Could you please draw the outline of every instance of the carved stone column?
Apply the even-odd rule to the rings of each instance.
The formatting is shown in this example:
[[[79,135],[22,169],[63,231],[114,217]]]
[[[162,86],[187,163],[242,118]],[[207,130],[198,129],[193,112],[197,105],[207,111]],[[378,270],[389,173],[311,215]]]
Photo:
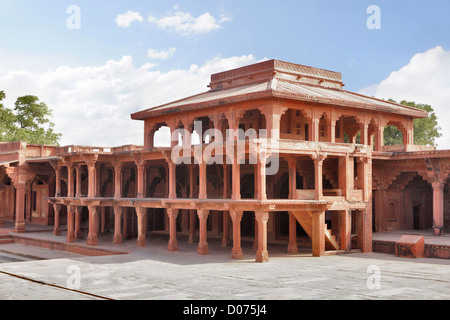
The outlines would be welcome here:
[[[433,190],[433,225],[434,235],[439,236],[443,234],[444,222],[444,188],[445,184],[439,181],[432,184]]]
[[[323,255],[325,251],[325,211],[316,211],[311,213],[312,215],[312,237],[311,235],[312,243],[312,252],[314,257],[319,257]]]
[[[261,263],[269,261],[269,254],[267,248],[267,223],[269,219],[269,213],[265,211],[256,211],[255,214],[256,219],[258,228],[258,247],[256,255],[256,261]]]
[[[121,198],[122,196],[122,173],[123,163],[119,162],[115,162],[114,165],[114,190],[115,190],[114,194],[114,198]]]
[[[118,244],[122,243],[121,218],[122,218],[123,208],[118,206],[114,206],[115,225],[114,232],[113,242],[114,244]]]
[[[231,256],[232,259],[241,259],[243,256],[243,252],[241,246],[241,222],[243,214],[243,212],[242,211],[230,210],[230,216],[232,221],[233,227],[233,246]]]
[[[315,174],[315,200],[322,200],[323,198],[323,163],[327,156],[326,154],[315,154],[317,155],[313,155],[310,157],[314,160]]]
[[[89,212],[89,231],[87,239],[87,245],[94,246],[98,245],[97,225],[98,221],[97,216],[97,207],[95,206],[88,206]]]
[[[296,228],[297,226],[297,221],[295,217],[292,213],[289,213],[289,242],[287,252],[290,253],[298,253],[297,236]]]
[[[83,237],[81,230],[81,216],[83,207],[76,207],[75,212],[75,237],[78,239],[82,239]]]
[[[169,237],[168,250],[172,252],[178,251],[178,243],[176,235],[177,231],[176,226],[176,222],[178,214],[178,209],[173,209],[169,208],[165,210],[167,210],[167,214],[169,218]]]
[[[54,228],[53,233],[55,236],[59,236],[61,235],[60,220],[60,215],[61,205],[57,204],[56,204],[53,205],[54,209]]]
[[[72,206],[68,206],[67,209],[67,236],[66,241],[70,243],[75,241],[74,223],[75,213],[76,207]]]
[[[137,246],[140,247],[144,247],[146,242],[146,237],[145,233],[146,229],[144,223],[145,222],[146,208],[136,207],[136,211],[138,222],[138,231]]]
[[[199,238],[198,251],[197,249],[198,254],[202,255],[206,255],[210,252],[209,251],[207,240],[207,220],[209,213],[209,211],[204,209],[197,209],[197,214],[199,218]]]

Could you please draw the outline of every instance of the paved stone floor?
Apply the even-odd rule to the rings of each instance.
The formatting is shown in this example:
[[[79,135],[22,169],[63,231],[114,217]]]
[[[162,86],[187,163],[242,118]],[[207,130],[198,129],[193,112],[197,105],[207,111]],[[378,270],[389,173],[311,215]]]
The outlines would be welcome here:
[[[229,259],[231,248],[221,248],[218,240],[210,240],[210,254],[206,256],[197,256],[195,244],[189,244],[182,240],[179,241],[179,252],[171,253],[167,251],[167,240],[161,237],[149,238],[144,248],[136,248],[134,240],[127,241],[118,248],[130,254],[96,257],[62,254],[58,260],[58,252],[48,253],[47,260],[22,259],[20,263],[3,260],[0,266],[0,299],[79,300],[85,299],[154,300],[295,300],[300,299],[315,300],[320,299],[339,300],[394,299],[445,300],[450,299],[450,261],[437,259],[410,259],[375,253],[356,253],[344,255],[334,255],[316,258],[307,253],[289,255],[285,253],[285,246],[269,246],[270,262],[263,264],[254,263],[255,252],[250,243],[243,243],[244,259],[237,261]]]

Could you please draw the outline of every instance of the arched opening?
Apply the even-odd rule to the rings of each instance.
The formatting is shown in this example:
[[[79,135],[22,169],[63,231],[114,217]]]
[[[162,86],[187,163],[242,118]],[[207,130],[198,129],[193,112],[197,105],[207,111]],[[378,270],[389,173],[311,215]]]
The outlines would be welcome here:
[[[260,130],[266,130],[266,120],[264,115],[257,109],[253,109],[255,110],[250,110],[246,111],[239,121],[239,140],[245,140],[249,139],[250,140],[258,138],[262,132]]]
[[[326,118],[326,117],[325,113],[319,120],[319,141],[322,142],[331,142],[329,138],[330,122],[330,120]]]
[[[157,148],[163,148],[170,147],[171,145],[171,134],[170,127],[168,127],[166,123],[160,123],[155,125],[153,131],[152,129],[153,135],[152,140],[153,142],[152,147]]]
[[[191,145],[206,144],[212,142],[210,133],[206,131],[214,128],[214,124],[212,120],[207,116],[198,117],[193,121],[189,127],[189,131],[191,135]]]
[[[406,136],[406,131],[402,124],[400,122],[390,121],[387,124],[384,129],[384,144],[387,145],[402,145],[406,144],[405,140]]]
[[[307,141],[310,139],[309,130],[311,121],[305,114],[302,110],[288,109],[282,116],[280,120],[280,136],[282,139],[297,140],[302,140]]]
[[[353,143],[353,144],[361,142],[360,135],[361,128],[361,124],[356,116],[350,116],[342,115],[336,123],[336,142],[341,143]]]

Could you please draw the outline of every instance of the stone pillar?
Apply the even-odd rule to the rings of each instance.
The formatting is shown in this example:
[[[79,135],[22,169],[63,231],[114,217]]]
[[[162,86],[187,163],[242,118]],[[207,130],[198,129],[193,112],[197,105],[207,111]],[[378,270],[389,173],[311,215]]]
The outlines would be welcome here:
[[[195,210],[190,210],[189,215],[189,223],[190,227],[189,234],[188,243],[192,244],[194,241],[196,225],[196,214]]]
[[[113,242],[114,244],[118,244],[122,243],[121,223],[121,219],[123,211],[123,207],[115,206],[114,207],[115,224]]]
[[[223,165],[223,199],[228,199],[229,197],[228,188],[229,190],[229,175],[228,166],[225,162]]]
[[[433,228],[435,236],[439,236],[443,234],[444,222],[444,183],[438,182],[432,183],[433,191]]]
[[[232,164],[232,200],[239,200],[241,199],[240,180],[240,164],[239,164],[237,159],[235,158]]]
[[[361,127],[361,144],[364,145],[370,145],[369,141],[368,128],[368,124],[363,124]]]
[[[207,255],[209,251],[207,240],[207,220],[209,213],[209,211],[204,209],[197,209],[197,214],[199,218],[199,238],[198,251],[197,249],[198,254],[203,255]]]
[[[114,198],[121,198],[122,196],[122,173],[123,163],[119,162],[115,162],[117,163],[114,163],[114,190],[115,190],[114,194]]]
[[[267,199],[266,182],[266,158],[260,159],[258,158],[256,166],[256,172],[258,176],[257,180],[258,184],[257,189],[257,200],[263,201]]]
[[[339,212],[340,232],[340,249],[343,250],[348,251],[346,252],[351,251],[351,210],[343,210]]]
[[[75,166],[76,176],[76,186],[75,197],[80,198],[82,197],[81,180],[81,166],[80,164],[76,164]]]
[[[325,211],[316,211],[312,213],[312,233],[311,237],[312,243],[312,252],[314,257],[319,257],[323,255],[325,251]]]
[[[137,160],[135,161],[137,170],[136,169],[137,175],[137,197],[141,199],[145,197],[145,193],[144,195],[145,189],[144,190],[145,182],[145,161],[141,160]]]
[[[189,210],[189,234],[188,243],[192,244],[194,241],[196,225],[196,214],[195,210]],[[194,176],[194,165],[190,165],[188,166],[189,170],[189,174],[190,188],[189,198],[193,199],[195,194],[194,189],[194,185],[195,181]]]
[[[83,207],[76,207],[75,212],[75,236],[77,239],[81,239],[83,238],[81,230],[81,219],[82,211]]]
[[[96,183],[97,178],[96,175],[96,168],[95,161],[89,161],[88,163],[87,161],[88,171],[88,198],[93,198],[95,197]]]
[[[169,236],[168,251],[169,251],[173,252],[178,251],[178,244],[176,235],[177,231],[176,226],[176,222],[178,214],[178,209],[169,209],[169,208],[165,210],[167,210],[167,214],[169,218]]]
[[[243,214],[243,212],[242,211],[230,210],[230,216],[232,221],[233,227],[233,246],[231,256],[232,259],[242,259],[243,257],[243,252],[241,246],[241,222]]]
[[[88,206],[89,212],[89,231],[87,239],[87,245],[94,246],[98,245],[97,224],[98,223],[97,218],[97,207],[95,206]]]
[[[67,236],[66,241],[70,243],[75,241],[74,223],[75,213],[76,207],[72,206],[68,206],[67,209]]]
[[[269,261],[269,254],[267,248],[267,224],[269,217],[269,213],[265,211],[256,211],[255,214],[257,224],[258,228],[258,246],[256,254],[256,261],[261,263]]]
[[[350,179],[349,175],[350,160],[349,156],[344,156],[346,157],[340,157],[339,160],[339,188],[341,191],[343,196],[345,196],[347,200],[349,200],[351,185],[350,180],[351,182],[351,177]]]
[[[290,253],[298,253],[297,236],[296,228],[297,226],[297,221],[295,217],[292,213],[289,213],[289,242],[287,252]]]
[[[138,223],[137,221],[138,227],[137,247],[144,247],[146,242],[146,236],[145,232],[146,230],[144,222],[145,222],[146,208],[136,207],[135,209],[136,211],[137,217]]]
[[[54,209],[54,228],[53,233],[55,236],[59,236],[61,235],[60,220],[60,215],[61,205],[57,204],[56,204],[53,205]]]
[[[222,218],[223,216],[223,223],[222,221],[223,226],[222,231],[222,241],[221,246],[223,247],[227,247],[229,243],[229,238],[230,230],[229,225],[230,219],[230,215],[228,211],[223,211]]]
[[[176,189],[176,164],[174,163],[170,160],[167,161],[168,165],[168,174],[169,190],[168,188],[169,193],[168,198],[171,199],[175,199],[177,198]]]
[[[18,233],[24,233],[25,231],[25,219],[24,215],[25,205],[25,196],[26,186],[27,185],[18,183],[16,187],[16,209],[15,232]]]
[[[336,141],[336,121],[335,119],[334,121],[332,116],[329,122],[330,124],[328,132],[328,136],[327,140],[332,143],[335,143]]]
[[[67,166],[68,177],[68,181],[67,185],[68,189],[68,196],[69,198],[73,198],[74,196],[74,181],[73,177],[74,169],[71,164]]]
[[[320,140],[320,136],[319,129],[320,119],[318,118],[313,118],[311,122],[312,122],[311,135],[311,141],[315,142],[319,142]]]
[[[108,208],[104,207],[101,207],[101,229],[100,227],[101,233],[104,233],[106,230],[106,209]]]
[[[375,150],[380,152],[383,151],[384,143],[384,126],[379,126],[377,129],[375,145]]]
[[[315,200],[322,200],[323,198],[323,162],[327,156],[323,155],[315,155],[313,156],[315,171]]]
[[[122,238],[125,239],[129,238],[128,237],[128,208],[124,208],[122,216],[123,220]]]
[[[58,165],[54,166],[55,172],[55,197],[60,197],[61,195],[61,169]]]
[[[294,200],[295,200],[296,196],[297,185],[296,178],[296,158],[290,158],[288,159],[289,173],[289,199]]]
[[[357,210],[356,213],[355,220],[358,243],[358,245],[362,252],[370,252],[372,251],[371,222],[371,204],[369,203],[364,210]]]
[[[207,199],[207,179],[206,166],[207,166],[206,162],[202,161],[203,162],[199,163],[199,198],[200,200],[204,200]]]

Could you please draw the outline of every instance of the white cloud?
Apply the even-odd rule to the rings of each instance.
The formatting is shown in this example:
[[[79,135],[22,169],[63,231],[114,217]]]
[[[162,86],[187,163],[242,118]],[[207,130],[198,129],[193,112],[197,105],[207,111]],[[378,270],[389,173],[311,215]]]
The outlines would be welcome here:
[[[129,11],[128,11],[124,14],[119,14],[116,18],[116,24],[121,27],[130,27],[132,23],[136,21],[143,22],[144,19],[143,18],[140,14],[139,12]]]
[[[361,90],[360,93],[385,99],[391,98],[397,101],[406,100],[431,105],[435,111],[442,131],[443,137],[437,140],[440,149],[450,149],[450,127],[446,122],[450,117],[450,72],[450,52],[439,46],[425,52],[414,55],[408,64],[397,71],[391,73],[390,76],[379,84],[375,84]]]
[[[196,18],[189,13],[187,13],[180,11],[174,13],[158,19],[149,14],[148,21],[157,25],[160,29],[172,30],[185,36],[196,34],[210,33],[211,32],[220,29],[223,22],[231,21],[231,17],[227,16],[223,16],[218,20],[214,17],[208,12],[205,13]]]
[[[164,60],[169,58],[173,56],[176,51],[176,48],[172,47],[169,50],[165,51],[158,51],[154,49],[149,49],[148,52],[148,56],[153,59],[162,59]]]
[[[12,107],[17,97],[30,94],[36,95],[53,109],[55,130],[63,134],[62,145],[88,145],[109,147],[130,144],[143,144],[143,122],[131,120],[130,114],[142,110],[206,91],[209,83],[211,74],[257,62],[253,55],[243,55],[245,56],[225,58],[217,57],[200,65],[193,65],[188,68],[169,71],[165,73],[155,70],[155,65],[148,63],[136,68],[131,56],[124,56],[119,61],[111,60],[100,66],[70,67],[64,66],[44,72],[34,71],[12,71],[0,76],[0,87],[7,95],[6,106]]]

